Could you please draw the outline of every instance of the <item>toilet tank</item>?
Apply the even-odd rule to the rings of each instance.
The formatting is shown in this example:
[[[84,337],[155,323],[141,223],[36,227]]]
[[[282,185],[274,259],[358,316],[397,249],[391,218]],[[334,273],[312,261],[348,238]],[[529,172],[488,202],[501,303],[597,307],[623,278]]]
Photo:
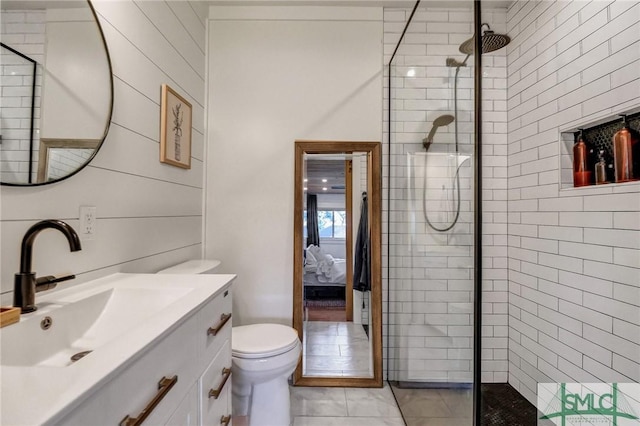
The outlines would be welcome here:
[[[161,274],[215,274],[215,269],[222,263],[218,260],[198,259],[200,260],[192,260],[181,263],[159,271],[156,273]]]

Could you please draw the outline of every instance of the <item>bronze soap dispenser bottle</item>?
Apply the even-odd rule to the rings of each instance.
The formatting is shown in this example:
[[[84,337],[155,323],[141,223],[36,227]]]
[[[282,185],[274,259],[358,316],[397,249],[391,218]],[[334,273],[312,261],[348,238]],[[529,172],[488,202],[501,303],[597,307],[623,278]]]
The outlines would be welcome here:
[[[632,180],[640,179],[640,170],[634,170],[634,157],[633,159],[634,150],[637,150],[638,139],[636,134],[629,127],[627,121],[626,116],[622,114],[623,120],[623,128],[614,134],[613,141],[614,164],[615,182],[626,182]]]
[[[589,167],[591,163],[589,156],[590,149],[583,138],[582,129],[579,134],[576,142],[573,147],[573,173],[574,187],[578,187],[590,185],[592,181],[592,172]]]

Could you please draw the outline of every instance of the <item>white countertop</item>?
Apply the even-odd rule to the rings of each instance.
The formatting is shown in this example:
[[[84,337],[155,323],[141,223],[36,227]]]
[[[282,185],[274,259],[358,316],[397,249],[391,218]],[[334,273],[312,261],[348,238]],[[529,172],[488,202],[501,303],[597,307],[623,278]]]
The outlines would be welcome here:
[[[69,303],[112,288],[134,286],[138,288],[186,287],[192,290],[143,322],[140,326],[132,328],[85,357],[81,361],[65,367],[0,366],[0,425],[29,425],[53,423],[60,420],[91,394],[137,358],[136,356],[152,345],[176,326],[229,286],[236,275],[115,274],[64,290],[36,294],[36,304],[44,306],[34,313],[23,315],[21,321],[37,320],[48,308],[55,315],[55,308],[47,307],[47,302]]]

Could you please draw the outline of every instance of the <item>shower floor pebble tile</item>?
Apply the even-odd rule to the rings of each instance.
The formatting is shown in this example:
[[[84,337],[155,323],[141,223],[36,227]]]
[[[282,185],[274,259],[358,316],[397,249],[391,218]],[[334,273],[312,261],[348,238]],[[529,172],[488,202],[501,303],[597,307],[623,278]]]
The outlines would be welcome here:
[[[389,386],[386,382],[383,388],[334,388],[312,387],[291,387],[291,412],[293,420],[293,426],[404,426],[400,411]]]

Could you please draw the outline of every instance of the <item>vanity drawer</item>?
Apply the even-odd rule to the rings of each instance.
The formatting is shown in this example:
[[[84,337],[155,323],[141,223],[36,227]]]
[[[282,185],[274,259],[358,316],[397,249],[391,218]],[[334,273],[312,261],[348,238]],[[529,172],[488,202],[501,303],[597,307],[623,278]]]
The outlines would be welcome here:
[[[198,347],[202,356],[200,363],[203,367],[209,364],[220,350],[225,342],[231,339],[232,317],[231,318],[232,304],[232,292],[229,286],[212,301],[205,306],[199,313],[199,322],[200,328],[197,333],[198,339]]]
[[[148,424],[164,424],[183,400],[185,396],[197,381],[200,372],[196,362],[196,333],[198,326],[197,316],[192,316],[118,375],[94,394],[79,407],[58,424],[65,425],[111,424],[116,425],[123,424],[124,417],[137,418],[156,399],[157,403],[143,423]]]
[[[174,412],[166,423],[167,426],[197,426],[201,424],[199,417],[199,403],[198,399],[199,393],[199,388],[198,383],[195,383],[187,395],[183,400],[178,408]]]
[[[231,413],[231,350],[230,341],[227,340],[223,346],[202,376],[200,384],[201,416],[202,425],[225,425],[229,424]]]

